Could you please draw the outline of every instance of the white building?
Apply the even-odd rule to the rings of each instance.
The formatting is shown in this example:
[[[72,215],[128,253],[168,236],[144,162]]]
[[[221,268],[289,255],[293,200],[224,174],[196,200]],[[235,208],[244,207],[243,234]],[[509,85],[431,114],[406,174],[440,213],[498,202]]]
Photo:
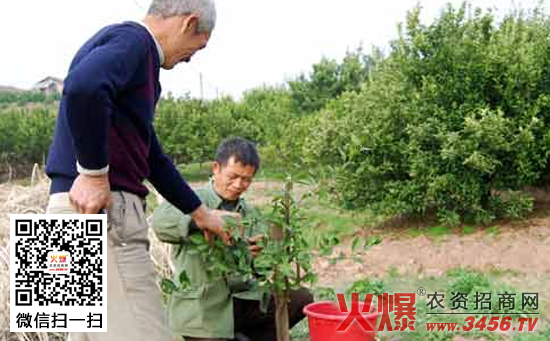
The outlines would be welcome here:
[[[60,79],[55,77],[48,76],[34,85],[32,89],[32,90],[37,91],[39,91],[45,93],[46,95],[61,94],[63,89],[63,80]]]

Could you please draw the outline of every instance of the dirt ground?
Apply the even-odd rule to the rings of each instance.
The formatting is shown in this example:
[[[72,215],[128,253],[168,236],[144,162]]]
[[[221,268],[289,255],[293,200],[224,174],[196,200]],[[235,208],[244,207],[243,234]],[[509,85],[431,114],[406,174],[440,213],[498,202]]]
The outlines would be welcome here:
[[[363,261],[359,263],[351,260],[344,260],[335,265],[331,265],[328,260],[318,259],[316,266],[320,273],[320,277],[325,284],[336,283],[342,278],[348,278],[352,276],[356,279],[372,276],[377,277],[385,276],[392,269],[402,275],[413,274],[422,274],[426,276],[440,276],[450,269],[461,267],[484,271],[498,271],[535,276],[550,273],[550,217],[546,218],[535,218],[524,222],[527,226],[516,227],[506,226],[500,227],[500,233],[492,234],[482,231],[467,235],[449,235],[437,238],[422,236],[412,238],[400,235],[391,235],[383,237],[383,242],[379,245],[374,246],[367,252],[361,256]],[[343,245],[336,248],[335,252],[349,255],[351,251],[350,245]]]

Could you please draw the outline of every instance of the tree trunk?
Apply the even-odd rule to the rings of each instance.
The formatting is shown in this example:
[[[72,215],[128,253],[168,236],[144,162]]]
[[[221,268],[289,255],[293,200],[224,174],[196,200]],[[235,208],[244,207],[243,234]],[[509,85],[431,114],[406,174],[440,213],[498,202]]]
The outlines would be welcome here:
[[[278,269],[276,267],[274,277],[275,275],[274,281],[284,283],[282,290],[274,293],[275,305],[275,317],[277,337],[277,341],[290,341],[289,319],[288,310],[288,298],[289,294],[288,287],[288,278],[282,278]],[[291,195],[292,185],[286,183],[283,200],[285,225],[290,226]],[[274,223],[271,228],[271,238],[282,243],[285,239],[285,227]]]
[[[289,341],[290,339],[289,325],[288,306],[288,302],[286,288],[286,284],[285,287],[282,291],[274,293],[275,305],[275,315],[276,329],[277,341]],[[281,241],[284,236],[283,228],[277,225],[273,225],[271,229],[271,236],[274,240]],[[275,269],[274,279],[276,283],[282,280],[281,275],[278,269]]]
[[[275,296],[275,317],[277,337],[277,341],[289,341],[290,339],[289,323],[288,308],[288,301],[286,295],[283,293],[276,293]]]

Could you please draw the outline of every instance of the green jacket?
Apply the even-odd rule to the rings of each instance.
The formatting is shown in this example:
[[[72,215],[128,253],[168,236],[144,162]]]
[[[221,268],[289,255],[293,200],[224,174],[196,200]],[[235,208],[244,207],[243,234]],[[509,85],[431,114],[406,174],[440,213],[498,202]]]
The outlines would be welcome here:
[[[234,338],[233,297],[244,299],[261,301],[265,297],[261,291],[245,291],[237,293],[231,293],[226,278],[209,279],[199,254],[189,254],[189,237],[191,217],[186,215],[170,204],[165,202],[154,211],[152,224],[156,235],[160,240],[172,244],[172,260],[175,267],[174,282],[178,284],[178,277],[182,271],[186,271],[191,283],[191,289],[184,292],[177,291],[170,295],[167,306],[169,322],[175,337],[186,336],[202,338]],[[195,191],[202,201],[209,209],[218,209],[222,201],[214,190],[212,180],[210,184]],[[259,213],[254,208],[246,204],[244,198],[240,198],[236,209],[246,218]],[[265,233],[265,228],[260,225],[255,227],[246,233],[247,237],[259,234]]]

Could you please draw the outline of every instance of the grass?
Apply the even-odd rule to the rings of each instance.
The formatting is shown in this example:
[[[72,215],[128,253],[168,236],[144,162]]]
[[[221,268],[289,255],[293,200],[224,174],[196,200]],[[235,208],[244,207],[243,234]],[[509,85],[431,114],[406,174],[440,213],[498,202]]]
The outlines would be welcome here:
[[[408,228],[408,235],[413,238],[425,236],[437,239],[444,236],[449,235],[455,234],[468,235],[476,233],[478,231],[483,231],[487,234],[494,237],[499,236],[501,232],[500,226],[493,226],[485,228],[481,227],[477,227],[466,225],[459,228],[451,228],[446,226],[436,225],[435,226],[421,227],[412,227]]]
[[[305,226],[304,230],[306,239],[313,245],[317,247],[323,237],[329,236],[337,238],[341,241],[351,238],[356,235],[362,235],[366,232],[373,229],[375,225],[381,221],[382,217],[369,210],[360,210],[352,211],[341,209],[326,199],[313,196],[305,201],[302,205],[302,210]]]
[[[463,226],[462,229],[462,233],[465,235],[472,234],[476,232],[476,228],[471,226]]]
[[[210,163],[204,163],[202,164],[194,163],[192,164],[182,165],[178,165],[179,170],[185,179],[189,182],[197,182],[208,181],[211,174],[211,167]]]
[[[301,321],[291,329],[290,334],[290,339],[293,341],[310,341],[309,334],[308,320],[309,319],[305,318]]]
[[[490,227],[485,231],[489,234],[493,236],[497,236],[500,235],[501,231],[499,226],[493,226],[491,227]]]
[[[410,228],[409,231],[409,235],[414,238],[415,237],[426,236],[430,237],[437,238],[452,234],[454,232],[453,231],[450,227],[437,225],[433,226],[424,228]]]
[[[341,239],[348,237],[352,235],[359,230],[362,230],[372,225],[376,218],[371,212],[345,212],[332,208],[321,205],[308,207],[304,210],[304,214],[307,218],[310,228],[307,234],[314,242],[319,237],[323,235],[333,235]]]

